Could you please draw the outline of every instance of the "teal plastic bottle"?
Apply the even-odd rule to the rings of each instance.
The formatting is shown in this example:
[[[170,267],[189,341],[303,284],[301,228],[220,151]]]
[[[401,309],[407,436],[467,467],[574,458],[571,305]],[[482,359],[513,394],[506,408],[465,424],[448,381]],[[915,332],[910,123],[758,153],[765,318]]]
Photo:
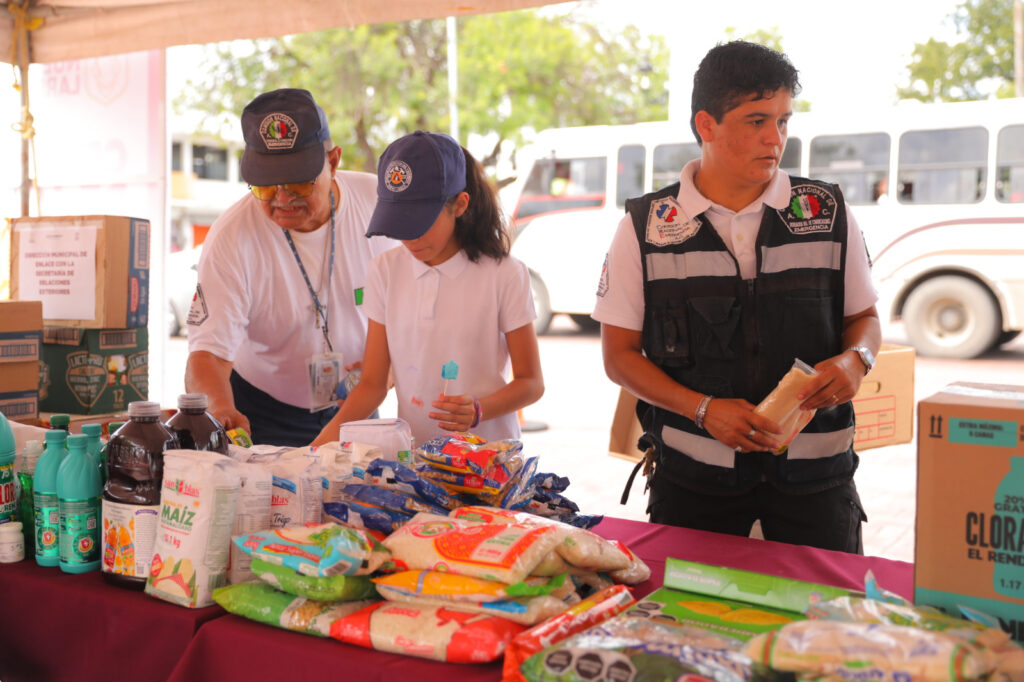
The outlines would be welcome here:
[[[104,448],[101,439],[103,428],[102,424],[84,424],[81,429],[82,433],[88,437],[86,448],[86,452],[91,456],[96,464],[102,480],[104,479]]]
[[[71,435],[68,439],[69,453],[58,468],[57,483],[60,535],[59,540],[60,568],[67,573],[81,573],[100,569],[100,515],[102,483],[96,462],[87,450],[91,436]]]
[[[1010,457],[1010,471],[1003,479],[997,488],[994,503],[995,514],[1002,519],[1002,526],[1005,533],[1010,533],[1009,529],[1019,529],[1024,526],[1024,456]],[[1024,562],[1024,548],[1016,547],[1016,538],[1012,538],[1012,542],[1006,542],[1002,550],[1014,558],[1016,562],[995,563],[993,573],[993,589],[1000,594],[1018,599],[1024,599]]]
[[[15,480],[14,464],[17,452],[17,447],[13,432],[5,416],[0,412],[0,524],[16,521],[18,513],[17,486]]]
[[[35,559],[40,566],[57,566],[60,560],[59,549],[59,509],[56,486],[58,469],[67,454],[65,444],[69,433],[61,429],[54,429],[46,431],[44,451],[36,465],[33,494],[35,523]]]

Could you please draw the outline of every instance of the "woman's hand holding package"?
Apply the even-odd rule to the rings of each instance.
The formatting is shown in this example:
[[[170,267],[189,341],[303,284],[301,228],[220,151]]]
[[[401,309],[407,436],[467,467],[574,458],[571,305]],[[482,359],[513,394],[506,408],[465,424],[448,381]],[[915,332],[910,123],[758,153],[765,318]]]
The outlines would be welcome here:
[[[707,408],[704,424],[707,431],[718,441],[737,451],[748,452],[770,451],[780,446],[775,436],[781,435],[781,427],[775,422],[754,412],[754,405],[743,399],[735,399],[713,398]]]
[[[841,353],[816,364],[814,368],[818,373],[804,388],[798,395],[798,399],[802,400],[801,409],[810,410],[832,407],[846,402],[852,399],[859,389],[864,376],[864,366],[856,355],[849,353]]]

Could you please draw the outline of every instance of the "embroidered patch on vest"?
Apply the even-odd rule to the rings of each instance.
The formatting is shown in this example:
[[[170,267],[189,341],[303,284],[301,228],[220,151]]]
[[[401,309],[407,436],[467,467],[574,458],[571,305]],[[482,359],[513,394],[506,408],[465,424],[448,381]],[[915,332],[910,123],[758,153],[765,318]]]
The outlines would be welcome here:
[[[676,200],[671,197],[651,202],[646,228],[646,239],[647,243],[658,246],[664,246],[680,244],[693,237],[700,228],[699,220],[688,218]]]
[[[187,318],[187,325],[192,326],[199,326],[205,322],[209,317],[208,309],[203,294],[201,285],[197,283],[196,292],[194,295]]]
[[[831,232],[834,223],[837,206],[837,202],[834,196],[828,191],[817,185],[797,185],[791,189],[791,200],[789,205],[786,209],[778,211],[780,216],[792,233],[796,235],[820,232]]]

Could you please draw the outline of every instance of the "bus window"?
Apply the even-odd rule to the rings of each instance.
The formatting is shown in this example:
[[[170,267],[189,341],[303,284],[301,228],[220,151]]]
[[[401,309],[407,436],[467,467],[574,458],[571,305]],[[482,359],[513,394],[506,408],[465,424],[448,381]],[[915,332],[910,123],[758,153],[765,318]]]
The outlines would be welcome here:
[[[791,137],[788,140],[780,162],[780,169],[790,175],[800,175],[802,144],[800,137]]]
[[[656,146],[653,153],[653,171],[652,175],[653,185],[652,190],[656,191],[677,181],[681,170],[688,162],[701,156],[700,146],[695,142],[690,143],[664,144]]]
[[[997,201],[1008,203],[1024,203],[1024,125],[1011,125],[1005,127],[999,132],[997,140],[997,162],[996,169],[997,179],[995,189]]]
[[[602,157],[564,159],[546,158],[536,161],[524,186],[518,207],[515,212],[514,220],[520,220],[549,212],[603,207],[605,199],[607,158]]]
[[[886,193],[890,150],[890,136],[884,133],[867,133],[863,134],[818,136],[811,140],[809,167],[809,176],[838,184],[847,202],[852,205],[874,204]]]
[[[898,176],[899,185],[898,198],[901,203],[973,203],[981,200],[984,195],[986,178],[985,171],[987,155],[988,131],[980,127],[905,132],[900,138]]]
[[[644,194],[644,174],[645,148],[641,145],[624,145],[618,150],[616,193],[616,206],[624,207],[626,199],[640,196]]]

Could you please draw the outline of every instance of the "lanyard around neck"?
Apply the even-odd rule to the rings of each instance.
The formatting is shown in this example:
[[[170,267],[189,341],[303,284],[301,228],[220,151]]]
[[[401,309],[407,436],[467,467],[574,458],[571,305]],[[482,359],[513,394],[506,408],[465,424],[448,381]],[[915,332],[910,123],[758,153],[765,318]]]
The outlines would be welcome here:
[[[329,337],[328,310],[326,306],[322,305],[316,292],[312,286],[306,270],[289,231],[285,228],[284,233],[290,247],[298,265],[315,307],[318,325],[322,330],[328,350],[333,352],[333,346]],[[335,249],[335,203],[332,191],[330,197],[330,250],[329,267],[327,275],[327,291],[329,292],[334,263]]]

